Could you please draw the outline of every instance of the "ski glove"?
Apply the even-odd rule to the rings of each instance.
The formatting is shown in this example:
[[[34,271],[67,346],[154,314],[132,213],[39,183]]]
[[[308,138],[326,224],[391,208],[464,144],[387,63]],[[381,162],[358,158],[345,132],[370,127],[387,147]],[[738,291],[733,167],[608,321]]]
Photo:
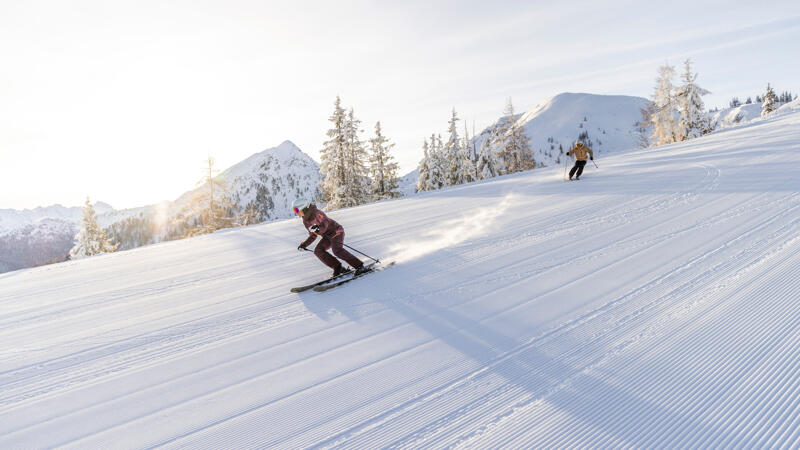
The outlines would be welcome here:
[[[319,226],[315,224],[315,225],[310,226],[309,230],[312,232],[317,233],[319,233]]]
[[[590,156],[590,160],[593,160],[593,156]]]

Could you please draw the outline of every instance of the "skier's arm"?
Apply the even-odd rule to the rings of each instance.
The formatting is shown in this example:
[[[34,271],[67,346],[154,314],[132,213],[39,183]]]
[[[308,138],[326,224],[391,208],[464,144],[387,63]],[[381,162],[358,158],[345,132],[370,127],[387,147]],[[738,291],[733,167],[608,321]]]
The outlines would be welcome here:
[[[594,160],[593,159],[593,151],[587,147],[587,151],[589,154],[590,155],[590,159]]]
[[[300,248],[301,247],[305,248],[306,247],[315,241],[317,236],[313,233],[309,233],[309,235],[307,239],[300,244]]]
[[[322,211],[317,211],[315,223],[318,227],[316,233],[323,236],[327,234],[329,230],[330,226],[330,220]]]

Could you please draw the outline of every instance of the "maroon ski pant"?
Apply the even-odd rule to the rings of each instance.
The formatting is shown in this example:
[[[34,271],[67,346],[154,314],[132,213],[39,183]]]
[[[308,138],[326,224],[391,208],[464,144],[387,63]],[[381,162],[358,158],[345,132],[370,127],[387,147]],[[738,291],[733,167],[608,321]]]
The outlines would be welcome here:
[[[320,241],[316,246],[314,250],[315,255],[326,265],[334,269],[341,263],[327,251],[332,248],[333,254],[337,257],[346,261],[351,267],[356,268],[360,267],[364,263],[345,249],[342,244],[344,240],[344,231],[333,238],[322,236]]]

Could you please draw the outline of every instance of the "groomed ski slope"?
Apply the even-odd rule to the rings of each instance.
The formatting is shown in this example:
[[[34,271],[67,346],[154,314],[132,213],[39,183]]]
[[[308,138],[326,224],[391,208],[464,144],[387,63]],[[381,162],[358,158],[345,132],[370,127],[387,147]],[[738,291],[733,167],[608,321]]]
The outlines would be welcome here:
[[[305,235],[298,219],[239,229],[0,276],[0,448],[58,447],[79,448],[267,448],[336,447],[347,448],[698,447],[789,448],[800,444],[800,115],[793,112],[767,121],[731,129],[688,142],[598,160],[579,182],[562,182],[563,166],[331,213],[346,228],[348,244],[398,265],[325,293],[290,294],[289,289],[329,274],[312,255],[294,249]]]

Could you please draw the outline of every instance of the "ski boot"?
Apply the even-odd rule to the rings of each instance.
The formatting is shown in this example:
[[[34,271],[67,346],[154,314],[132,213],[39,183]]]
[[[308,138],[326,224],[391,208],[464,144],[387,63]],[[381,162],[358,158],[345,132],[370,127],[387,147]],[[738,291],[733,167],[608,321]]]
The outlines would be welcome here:
[[[335,268],[333,272],[332,278],[334,278],[344,274],[348,273],[353,270],[348,267],[349,268],[346,268],[341,264]]]
[[[371,270],[367,265],[363,264],[360,267],[356,268],[354,275],[354,276],[358,276]]]

